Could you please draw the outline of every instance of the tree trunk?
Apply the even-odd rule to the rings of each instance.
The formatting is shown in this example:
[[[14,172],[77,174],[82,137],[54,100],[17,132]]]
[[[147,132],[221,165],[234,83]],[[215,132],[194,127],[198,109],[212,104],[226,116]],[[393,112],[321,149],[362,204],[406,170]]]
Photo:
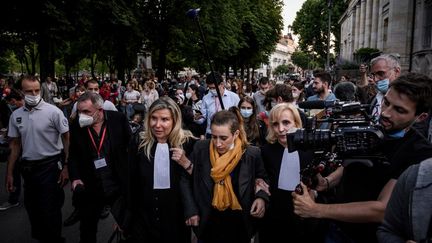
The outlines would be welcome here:
[[[160,43],[159,50],[158,65],[156,75],[160,83],[163,79],[164,81],[165,74],[166,62],[167,46],[167,42],[165,38],[167,36],[164,36]]]
[[[250,80],[250,69],[251,68],[247,67],[247,82],[251,81]],[[244,79],[243,78],[243,80],[244,80]]]
[[[53,42],[49,36],[49,34],[44,31],[40,32],[38,47],[39,47],[39,51],[40,59],[39,57],[40,69],[40,80],[43,81],[49,76],[52,77],[54,76],[54,59]]]
[[[225,68],[225,73],[226,79],[228,79],[230,75],[229,74],[229,65],[226,65]]]

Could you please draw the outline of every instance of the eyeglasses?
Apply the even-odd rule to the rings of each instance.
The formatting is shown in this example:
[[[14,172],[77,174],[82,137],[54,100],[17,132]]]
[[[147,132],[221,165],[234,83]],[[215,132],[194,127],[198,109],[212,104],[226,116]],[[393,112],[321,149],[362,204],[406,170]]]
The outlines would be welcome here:
[[[391,70],[393,69],[391,68],[386,71],[378,71],[375,73],[370,73],[370,76],[371,78],[384,79],[388,77],[387,73]]]

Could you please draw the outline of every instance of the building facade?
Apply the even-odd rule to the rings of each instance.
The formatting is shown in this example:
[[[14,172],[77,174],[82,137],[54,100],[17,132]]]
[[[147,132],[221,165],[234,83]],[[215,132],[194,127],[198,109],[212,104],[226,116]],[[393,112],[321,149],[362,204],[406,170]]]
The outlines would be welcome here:
[[[375,48],[384,53],[392,53],[399,56],[402,68],[402,71],[414,71],[424,73],[432,77],[432,47],[431,43],[432,31],[432,0],[347,0],[349,3],[348,8],[339,21],[341,25],[341,35],[340,58],[344,61],[354,61],[354,55],[355,51],[361,48]]]
[[[261,64],[260,68],[256,70],[258,77],[266,76],[265,77],[273,78],[273,72],[275,68],[281,65],[287,65],[292,64],[291,55],[295,52],[297,45],[294,40],[291,34],[281,36],[281,37],[276,45],[275,51],[270,55],[269,59],[268,64]]]

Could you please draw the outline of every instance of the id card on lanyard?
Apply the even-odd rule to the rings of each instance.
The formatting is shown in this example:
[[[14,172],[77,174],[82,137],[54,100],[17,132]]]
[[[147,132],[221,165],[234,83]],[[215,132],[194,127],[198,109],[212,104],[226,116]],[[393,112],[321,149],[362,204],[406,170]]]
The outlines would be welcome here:
[[[107,166],[107,164],[105,158],[101,157],[100,154],[105,138],[106,132],[106,127],[104,127],[102,134],[102,136],[99,143],[99,146],[96,145],[94,137],[89,128],[88,127],[88,132],[94,148],[96,150],[98,157],[97,159],[93,161],[96,169],[99,169]]]

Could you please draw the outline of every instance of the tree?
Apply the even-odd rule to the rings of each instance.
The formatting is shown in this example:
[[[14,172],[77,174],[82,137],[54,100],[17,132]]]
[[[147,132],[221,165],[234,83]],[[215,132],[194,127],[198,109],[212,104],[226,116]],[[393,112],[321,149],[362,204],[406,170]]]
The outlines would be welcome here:
[[[359,48],[361,49],[357,49],[354,53],[354,59],[359,63],[367,63],[375,56],[379,55],[380,53],[379,49],[373,48]]]
[[[313,59],[323,67],[327,54],[328,18],[328,12],[329,10],[327,0],[307,0],[302,6],[302,8],[298,11],[292,26],[294,34],[299,34],[299,46],[302,51],[310,53],[316,53]],[[334,37],[333,44],[330,42],[330,48],[333,47],[337,55],[339,53],[340,41],[340,25],[338,21],[341,16],[347,8],[348,1],[338,0],[334,0],[331,9],[332,12],[331,17],[331,33]]]
[[[283,64],[284,65],[280,65],[275,68],[273,72],[274,75],[280,75],[287,74],[290,72],[290,68],[289,65]]]
[[[292,54],[291,58],[294,64],[299,67],[303,69],[303,70],[308,69],[310,61],[311,60],[310,55],[304,52],[300,51],[296,51]]]

